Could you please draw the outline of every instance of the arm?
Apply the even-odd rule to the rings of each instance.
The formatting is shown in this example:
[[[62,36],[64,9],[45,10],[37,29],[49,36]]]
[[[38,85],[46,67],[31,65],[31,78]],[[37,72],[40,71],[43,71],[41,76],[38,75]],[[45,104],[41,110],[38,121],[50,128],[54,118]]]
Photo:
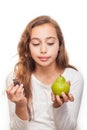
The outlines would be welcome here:
[[[61,104],[63,105],[57,108],[53,108],[54,116],[55,123],[57,130],[75,130],[77,124],[77,120],[80,107],[82,95],[83,87],[83,79],[81,75],[80,75],[78,71],[77,74],[72,76],[71,79],[71,89],[70,91],[71,93],[74,97],[74,101],[72,102],[68,101],[67,103]]]
[[[10,121],[10,130],[28,130],[28,120],[24,120],[19,117],[15,112],[15,104],[9,100],[8,99],[9,107]],[[20,114],[21,114],[21,113],[20,112]]]
[[[21,86],[15,86],[15,87],[12,85],[10,85],[12,81],[13,77],[12,73],[11,73],[6,81],[6,86],[10,86],[6,89],[8,99],[10,100],[8,100],[9,106],[10,122],[10,129],[13,130],[28,130],[28,119],[27,108],[27,104],[26,106],[27,102],[25,101],[27,101],[23,93],[23,87]]]

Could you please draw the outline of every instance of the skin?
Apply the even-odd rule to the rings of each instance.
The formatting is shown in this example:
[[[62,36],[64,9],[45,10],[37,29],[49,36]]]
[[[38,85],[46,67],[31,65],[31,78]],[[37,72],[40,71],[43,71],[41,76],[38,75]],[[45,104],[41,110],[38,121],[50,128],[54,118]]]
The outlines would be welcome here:
[[[31,30],[31,37],[30,35],[31,40],[29,44],[31,55],[36,64],[36,69],[33,73],[37,78],[38,79],[45,84],[52,84],[55,80],[58,75],[62,74],[64,70],[61,70],[59,69],[57,64],[56,63],[56,58],[58,54],[59,48],[59,42],[55,28],[50,24],[47,23],[47,24],[40,25],[35,27]],[[27,109],[27,100],[25,96],[24,91],[23,84],[17,85],[14,88],[14,84],[12,84],[7,88],[6,92],[9,99],[16,104],[16,113],[22,120],[26,120],[29,119]],[[53,103],[53,106],[56,107],[60,107],[64,102],[73,101],[74,101],[74,98],[72,94],[70,93],[67,94],[67,95],[64,93],[62,93],[62,98],[58,97],[60,96],[55,96],[52,92],[51,95]],[[70,84],[69,80],[68,83]]]
[[[55,66],[56,65],[55,60],[55,59],[57,56],[57,55],[59,48],[59,43],[56,32],[54,28],[55,27],[51,27],[53,26],[49,24],[43,24],[45,25],[41,25],[36,27],[32,29],[31,34],[30,50],[32,58],[33,58],[36,63],[36,67],[42,66],[41,67],[41,68],[49,66],[52,64]]]
[[[34,60],[36,63],[36,69],[34,73],[37,78],[43,82],[43,83],[48,84],[52,83],[55,79],[55,78],[58,74],[58,71],[60,74],[62,70],[59,70],[55,60],[57,56],[59,49],[59,43],[55,29],[51,24],[42,24],[44,25],[37,26],[32,29],[31,34],[31,41],[29,45],[30,45],[30,48],[31,56]],[[54,79],[53,77],[52,75],[54,75]]]
[[[14,86],[14,84],[11,84],[6,91],[8,98],[9,99],[16,104],[16,110],[15,111],[19,118],[21,118],[23,120],[28,120],[29,118],[28,112],[27,109],[27,100],[24,94],[24,90],[23,85],[22,83],[19,87],[19,85]]]

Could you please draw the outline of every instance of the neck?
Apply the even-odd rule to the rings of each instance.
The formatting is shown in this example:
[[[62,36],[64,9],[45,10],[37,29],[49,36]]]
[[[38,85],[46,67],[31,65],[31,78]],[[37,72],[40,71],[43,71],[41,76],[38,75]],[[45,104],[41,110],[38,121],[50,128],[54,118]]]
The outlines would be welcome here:
[[[55,66],[47,66],[45,67],[37,66],[35,73],[46,75],[48,74],[49,75],[55,73],[57,71],[58,73],[58,69],[59,70],[57,65],[53,65]]]
[[[47,67],[43,67],[37,66],[36,71],[34,73],[35,76],[40,80],[45,83],[49,83],[53,82],[56,78],[58,76],[62,74],[64,70],[59,69],[57,65],[51,66],[51,65]]]

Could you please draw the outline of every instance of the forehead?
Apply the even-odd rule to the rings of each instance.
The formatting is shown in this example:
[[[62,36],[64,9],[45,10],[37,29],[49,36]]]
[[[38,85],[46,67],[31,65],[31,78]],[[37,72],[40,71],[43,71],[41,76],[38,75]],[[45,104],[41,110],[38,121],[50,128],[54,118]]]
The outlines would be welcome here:
[[[57,33],[55,28],[52,24],[48,23],[40,25],[39,25],[33,28],[32,28],[30,37],[32,38],[35,37],[46,37],[46,36],[50,37],[54,36],[52,37],[57,37]]]

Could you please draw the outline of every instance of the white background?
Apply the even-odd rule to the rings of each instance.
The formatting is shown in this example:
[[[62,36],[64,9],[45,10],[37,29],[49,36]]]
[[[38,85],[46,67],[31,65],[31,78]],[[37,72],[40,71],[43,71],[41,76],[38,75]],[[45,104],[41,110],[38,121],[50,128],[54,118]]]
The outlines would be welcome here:
[[[86,47],[87,41],[87,16],[86,11],[87,13],[87,7],[86,0],[35,0],[7,0],[0,0],[0,129],[5,130],[9,130],[8,125],[9,119],[8,112],[8,108],[6,95],[2,94],[5,88],[4,82],[5,84],[5,79],[7,75],[13,67],[16,61],[16,50],[18,42],[23,31],[28,22],[34,18],[40,15],[49,15],[58,21],[63,32],[65,40],[67,50],[69,55],[70,61],[70,63],[74,65],[80,70],[83,75],[84,79],[84,89],[82,102],[78,119],[79,127],[80,130],[87,130],[87,126],[86,122],[87,118],[87,83],[86,79],[87,71],[87,57],[86,59],[87,51],[87,45]]]

